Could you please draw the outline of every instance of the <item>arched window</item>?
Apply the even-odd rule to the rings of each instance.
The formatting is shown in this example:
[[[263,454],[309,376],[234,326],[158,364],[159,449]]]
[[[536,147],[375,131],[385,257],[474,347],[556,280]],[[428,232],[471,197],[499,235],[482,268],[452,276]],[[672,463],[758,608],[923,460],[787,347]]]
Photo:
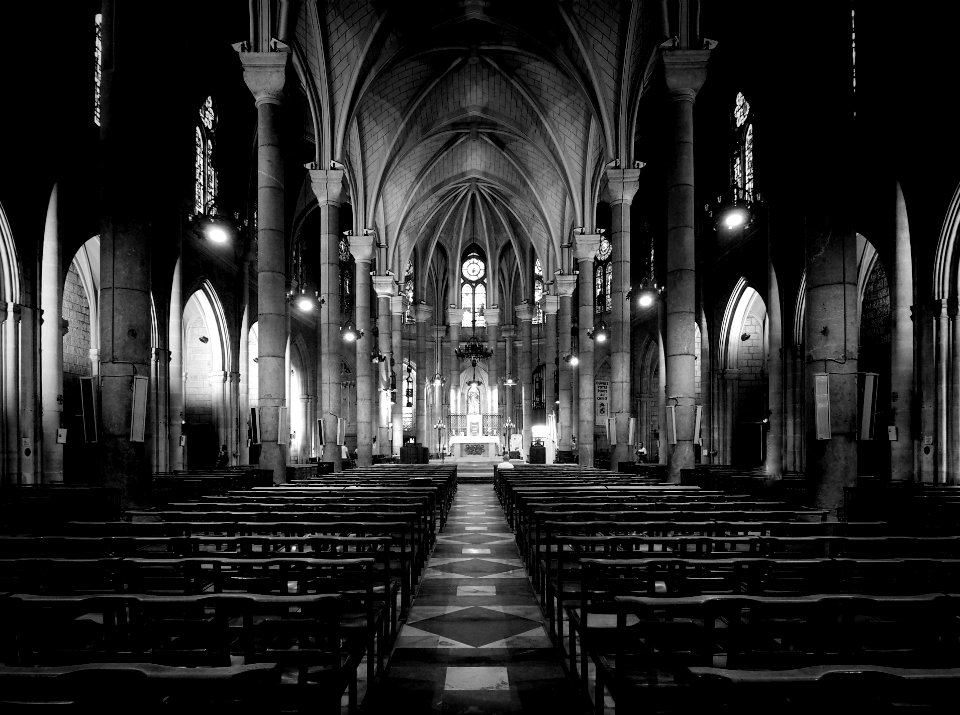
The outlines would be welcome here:
[[[101,123],[101,94],[102,72],[102,14],[98,13],[95,16],[94,61],[94,86],[93,109],[93,117],[94,123],[99,127]]]
[[[485,327],[484,311],[486,304],[486,276],[487,272],[484,258],[477,247],[473,246],[467,250],[466,254],[461,266],[461,307],[463,311],[463,327]]]
[[[534,295],[535,311],[532,323],[539,324],[543,322],[543,314],[542,299],[544,292],[543,269],[538,257],[534,264],[534,272],[533,291]]]
[[[612,264],[611,260],[612,250],[612,245],[607,237],[602,235],[600,241],[594,267],[595,273],[595,314],[606,313],[612,311]]]
[[[200,214],[208,213],[215,200],[217,187],[216,173],[213,164],[213,157],[217,119],[212,98],[208,96],[198,113],[198,121],[195,128],[195,213]]]
[[[739,196],[752,201],[754,190],[753,133],[753,128],[750,111],[750,106],[743,94],[738,92],[736,98],[733,113],[733,130],[734,134],[732,160],[732,174],[733,184]]]
[[[412,257],[408,261],[404,277],[402,292],[405,302],[404,320],[407,324],[415,322],[414,307],[415,283],[415,271]]]

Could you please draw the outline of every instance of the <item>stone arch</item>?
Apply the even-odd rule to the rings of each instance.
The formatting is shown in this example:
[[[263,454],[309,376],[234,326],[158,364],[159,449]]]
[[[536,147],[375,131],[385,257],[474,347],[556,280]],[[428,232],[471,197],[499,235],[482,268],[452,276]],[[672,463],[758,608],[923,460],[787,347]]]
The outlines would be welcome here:
[[[62,425],[67,429],[66,441],[63,447],[63,481],[85,481],[84,466],[96,457],[96,445],[86,441],[83,425],[83,409],[81,399],[81,380],[95,377],[99,372],[99,299],[100,277],[100,237],[94,236],[87,240],[72,258],[63,280],[59,313],[61,322]]]
[[[719,345],[721,416],[720,443],[724,462],[746,467],[758,467],[764,464],[766,453],[766,430],[763,422],[768,416],[768,377],[767,373],[768,345],[768,327],[766,306],[762,296],[741,277],[734,288],[727,303],[720,329]]]
[[[214,467],[220,446],[228,444],[229,430],[229,384],[228,379],[231,362],[229,336],[221,304],[212,285],[205,281],[185,301],[183,316],[184,431],[187,436],[186,467],[190,469],[205,469]]]
[[[0,418],[2,418],[2,432],[0,436],[0,444],[4,457],[0,465],[1,483],[12,484],[20,482],[23,476],[19,445],[21,412],[19,383],[20,379],[20,341],[18,333],[19,321],[15,306],[21,302],[21,273],[11,226],[0,204],[0,305],[0,315],[2,319],[2,330],[0,334],[0,377],[2,383]]]

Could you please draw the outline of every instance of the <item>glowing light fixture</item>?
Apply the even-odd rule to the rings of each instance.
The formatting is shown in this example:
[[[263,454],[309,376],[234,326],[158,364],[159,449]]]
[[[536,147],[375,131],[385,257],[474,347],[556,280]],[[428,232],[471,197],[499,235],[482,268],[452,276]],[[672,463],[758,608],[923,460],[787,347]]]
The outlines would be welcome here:
[[[349,343],[357,340],[363,337],[364,331],[356,328],[356,327],[352,320],[341,327],[341,335],[344,341]]]

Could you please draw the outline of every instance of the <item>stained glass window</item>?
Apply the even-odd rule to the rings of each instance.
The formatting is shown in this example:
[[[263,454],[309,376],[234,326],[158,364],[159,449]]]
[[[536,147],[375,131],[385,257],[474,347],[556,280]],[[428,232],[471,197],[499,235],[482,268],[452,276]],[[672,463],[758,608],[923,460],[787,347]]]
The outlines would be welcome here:
[[[855,15],[855,8],[851,6],[851,50],[852,74],[851,78],[852,82],[852,91],[855,100],[856,90],[856,38]],[[856,106],[854,102],[853,116],[856,117]]]
[[[751,120],[750,105],[741,93],[737,93],[733,113],[733,147],[731,156],[732,182],[739,196],[751,201],[754,191],[753,125]]]
[[[534,324],[538,324],[542,323],[544,314],[542,304],[542,300],[544,292],[543,269],[538,257],[534,264],[534,279],[533,290],[535,310],[532,322]]]
[[[611,312],[612,306],[611,290],[612,286],[612,265],[611,261],[612,251],[612,243],[605,236],[601,237],[595,262],[594,288],[595,294],[595,313]]]
[[[484,310],[486,306],[486,267],[484,259],[476,246],[468,249],[461,266],[461,308],[463,312],[463,328],[485,327]]]
[[[198,111],[198,122],[195,128],[195,194],[194,209],[197,214],[207,213],[213,206],[217,190],[217,180],[214,162],[215,135],[217,119],[212,98],[209,95]]]
[[[94,88],[93,115],[94,123],[99,127],[101,123],[101,93],[102,71],[102,15],[98,13],[95,17],[94,65]]]
[[[416,370],[407,362],[406,369],[406,375],[403,381],[404,393],[402,415],[403,431],[409,432],[414,430],[414,417],[416,413],[416,402],[417,398],[416,389]]]
[[[338,257],[340,280],[340,295],[341,317],[342,321],[351,320],[354,302],[353,287],[355,268],[355,263],[351,253],[348,236],[342,235],[338,245]]]
[[[413,259],[411,257],[408,262],[404,277],[404,281],[402,290],[402,294],[405,299],[406,307],[404,314],[404,320],[407,324],[415,322],[414,310],[413,308],[414,304],[415,284]]]

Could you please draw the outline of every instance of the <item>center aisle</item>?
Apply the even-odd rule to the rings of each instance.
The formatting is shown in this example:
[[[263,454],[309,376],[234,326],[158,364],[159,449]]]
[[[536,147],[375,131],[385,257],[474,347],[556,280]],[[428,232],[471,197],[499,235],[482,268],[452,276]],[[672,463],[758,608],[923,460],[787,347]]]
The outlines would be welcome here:
[[[431,713],[456,714],[533,713],[548,715],[584,715],[584,701],[563,670],[559,653],[552,645],[514,541],[490,483],[461,483],[444,529],[431,558],[408,619],[400,632],[387,677],[363,708],[366,713]]]

